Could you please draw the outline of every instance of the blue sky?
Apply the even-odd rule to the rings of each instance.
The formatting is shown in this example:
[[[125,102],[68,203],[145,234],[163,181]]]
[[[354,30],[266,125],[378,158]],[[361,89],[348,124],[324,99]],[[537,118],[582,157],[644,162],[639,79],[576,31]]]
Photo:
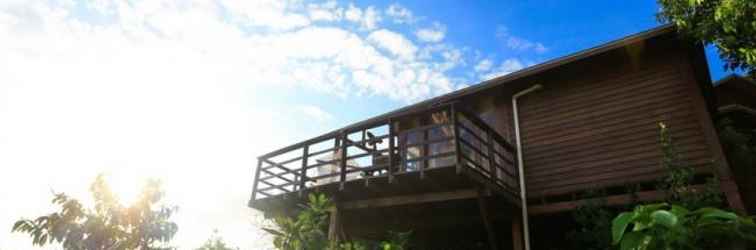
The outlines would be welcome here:
[[[527,67],[657,26],[655,1],[522,1],[359,1],[197,0],[87,1],[65,0],[0,0],[0,97],[0,166],[8,170],[0,176],[0,226],[10,226],[13,220],[49,212],[50,189],[87,200],[88,181],[103,172],[126,202],[138,192],[138,183],[150,177],[163,180],[168,202],[182,208],[175,218],[181,227],[174,243],[185,249],[201,244],[215,228],[231,243],[247,249],[266,249],[270,240],[258,229],[263,223],[259,214],[247,208],[255,156],[400,107]],[[19,234],[0,233],[0,249],[30,249],[29,239]],[[715,80],[725,75],[714,50],[707,51]]]

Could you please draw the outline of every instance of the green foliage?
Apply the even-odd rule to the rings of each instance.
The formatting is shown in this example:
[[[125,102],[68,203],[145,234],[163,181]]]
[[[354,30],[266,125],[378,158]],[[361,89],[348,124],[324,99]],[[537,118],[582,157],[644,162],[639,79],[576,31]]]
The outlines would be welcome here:
[[[130,206],[124,206],[118,202],[117,197],[113,194],[102,175],[99,175],[89,189],[94,197],[94,209],[86,208],[78,201],[62,193],[55,194],[52,203],[60,207],[60,211],[39,217],[33,220],[21,219],[13,225],[12,232],[28,233],[32,238],[32,243],[36,246],[42,246],[55,242],[61,243],[63,249],[77,250],[82,249],[111,249],[116,250],[139,249],[170,249],[165,246],[177,232],[178,226],[169,219],[176,209],[156,205],[161,199],[163,195],[159,182],[153,180],[148,182],[142,189],[140,199]]]
[[[657,16],[660,21],[672,23],[683,33],[697,40],[701,40],[707,44],[714,44],[719,50],[720,56],[726,63],[726,69],[740,69],[750,72],[751,76],[756,76],[756,1],[750,0],[657,0],[662,8]]]
[[[329,241],[327,235],[329,216],[334,206],[331,200],[323,194],[310,194],[308,197],[308,202],[298,214],[294,217],[280,217],[273,219],[277,228],[263,228],[263,230],[274,236],[274,245],[276,249],[285,250],[311,250],[315,249],[330,250],[367,250],[371,249],[382,250],[406,250],[411,233],[399,233],[389,232],[389,239],[378,243],[365,241],[346,241],[335,243]]]
[[[682,157],[673,140],[670,130],[664,123],[660,123],[660,143],[663,156],[661,164],[668,174],[659,182],[658,188],[666,193],[666,201],[670,203],[677,204],[688,208],[695,209],[703,207],[718,207],[722,205],[723,200],[719,190],[719,184],[716,176],[707,179],[703,189],[693,189],[693,184],[695,173],[693,166],[686,164]],[[716,174],[716,171],[711,172]]]
[[[368,243],[356,241],[347,241],[349,242],[344,242],[340,243],[336,246],[330,247],[332,248],[328,250],[366,250],[370,249],[368,245]]]
[[[721,142],[732,167],[734,173],[738,178],[738,175],[745,176],[752,176],[756,169],[752,166],[756,166],[756,130],[745,122],[741,122],[741,124],[736,124],[736,122],[728,117],[718,120],[717,126]]]
[[[708,207],[701,208],[691,211],[684,207],[665,203],[642,205],[636,207],[632,212],[624,212],[618,215],[612,222],[612,232],[613,244],[619,245],[621,250],[644,250],[667,249],[685,250],[708,249],[725,249],[733,244],[745,242],[756,243],[756,225],[752,218],[741,217],[734,213]]]
[[[571,242],[574,249],[599,250],[607,249],[611,247],[611,236],[610,232],[611,224],[611,220],[616,213],[606,206],[606,200],[603,198],[594,198],[598,196],[603,197],[604,193],[590,190],[586,196],[592,197],[572,211],[572,215],[577,225],[576,230],[568,233],[567,236]]]
[[[209,239],[200,247],[195,250],[239,250],[238,246],[237,248],[236,248],[228,246],[223,239],[219,235],[217,230],[214,230],[213,234],[210,239]]]
[[[674,141],[669,127],[660,122],[659,142],[662,153],[661,165],[666,171],[666,175],[658,181],[657,188],[667,194],[664,201],[693,209],[708,207],[717,207],[723,204],[716,176],[708,179],[702,188],[697,189],[693,188],[695,173],[693,167],[685,162]],[[603,197],[607,194],[596,191],[590,191],[585,195],[591,198],[574,210],[572,215],[577,225],[576,230],[569,233],[568,237],[572,242],[575,249],[612,249],[611,220],[618,214],[617,210],[607,207],[604,199],[594,197]],[[638,191],[637,187],[628,187],[628,192],[632,194]],[[627,209],[632,208],[632,203]]]
[[[330,246],[327,238],[328,222],[329,214],[333,206],[332,201],[323,194],[310,194],[308,197],[308,202],[303,210],[295,218],[285,217],[280,217],[273,219],[278,229],[262,228],[266,231],[274,236],[274,245],[277,249],[286,250],[317,249],[325,249]]]
[[[389,232],[389,239],[385,241],[379,242],[379,249],[386,250],[403,250],[408,249],[409,242],[412,232]]]

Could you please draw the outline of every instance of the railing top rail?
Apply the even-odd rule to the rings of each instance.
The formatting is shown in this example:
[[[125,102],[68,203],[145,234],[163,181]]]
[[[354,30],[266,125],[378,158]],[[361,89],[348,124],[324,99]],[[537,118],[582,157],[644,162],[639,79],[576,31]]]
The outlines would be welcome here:
[[[471,121],[475,125],[481,128],[486,131],[490,131],[493,133],[490,133],[493,139],[497,141],[501,146],[510,151],[513,152],[515,149],[508,140],[504,138],[494,129],[476,115],[469,111],[465,109],[456,108],[457,112],[462,113],[466,119]]]
[[[438,111],[450,108],[453,103],[444,103],[421,110],[416,110],[409,112],[399,114],[369,123],[361,124],[354,126],[349,126],[323,134],[319,136],[287,146],[271,152],[262,155],[258,157],[258,160],[270,158],[284,153],[304,147],[306,145],[310,145],[315,144],[335,138],[344,133],[348,133],[365,129],[376,127],[384,124],[388,124],[390,120],[395,120],[423,113],[426,113]]]

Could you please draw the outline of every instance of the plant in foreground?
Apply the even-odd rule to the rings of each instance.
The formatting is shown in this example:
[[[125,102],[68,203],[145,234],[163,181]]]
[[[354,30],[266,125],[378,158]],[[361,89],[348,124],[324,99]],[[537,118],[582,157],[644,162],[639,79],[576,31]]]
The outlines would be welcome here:
[[[623,212],[612,221],[612,236],[614,245],[620,245],[621,250],[644,250],[667,249],[689,250],[698,249],[721,249],[727,246],[744,242],[756,243],[756,224],[752,218],[739,216],[734,213],[715,208],[707,207],[691,211],[681,206],[658,203],[660,204],[640,205],[630,212]]]

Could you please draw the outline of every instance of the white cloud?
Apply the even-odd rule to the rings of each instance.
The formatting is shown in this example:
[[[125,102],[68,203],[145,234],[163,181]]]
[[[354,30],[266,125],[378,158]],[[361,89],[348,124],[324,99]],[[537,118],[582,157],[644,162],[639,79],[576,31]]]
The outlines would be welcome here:
[[[302,105],[298,107],[298,111],[300,112],[311,119],[312,119],[318,122],[326,122],[330,121],[335,118],[332,114],[315,105]]]
[[[394,3],[389,6],[386,11],[386,15],[392,18],[392,21],[397,24],[414,23],[416,19],[411,11],[399,4]]]
[[[330,1],[325,3],[319,4],[312,3],[308,5],[308,10],[310,19],[314,21],[338,21],[342,19],[344,14],[342,13],[344,12],[343,8],[338,7],[338,3],[334,1]]]
[[[223,1],[219,3],[226,10],[230,12],[233,21],[245,26],[256,27],[261,27],[276,30],[288,30],[306,26],[310,24],[309,18],[303,14],[290,12],[290,10],[300,8],[294,1],[266,0],[244,1]],[[145,4],[150,1],[146,1],[139,4]]]
[[[532,51],[538,53],[544,53],[548,51],[548,48],[541,43],[532,41],[516,36],[510,34],[505,26],[498,26],[496,33],[497,38],[503,41],[505,46],[511,49],[522,51]]]
[[[492,60],[488,59],[482,59],[474,68],[474,70],[477,72],[482,72],[490,70],[493,65],[493,64]]]
[[[444,37],[446,32],[446,28],[442,25],[438,23],[434,23],[433,27],[425,28],[417,30],[415,34],[420,41],[427,42],[438,42],[442,41]]]
[[[401,58],[409,60],[414,58],[416,53],[418,49],[411,41],[407,39],[401,34],[384,29],[383,29],[372,32],[367,38],[369,41],[379,47],[386,50],[392,54],[397,56]]]
[[[500,65],[481,75],[481,80],[487,80],[495,78],[501,76],[506,75],[524,68],[526,66],[519,60],[510,58],[503,61]]]
[[[344,13],[345,19],[353,22],[359,24],[361,28],[368,30],[372,30],[378,28],[378,24],[382,19],[379,11],[372,6],[365,8],[364,10],[354,6],[351,3]]]
[[[19,217],[47,213],[49,188],[84,197],[87,183],[98,171],[120,176],[147,175],[165,180],[168,199],[182,208],[176,218],[182,227],[174,241],[181,249],[196,247],[217,227],[231,243],[246,249],[260,249],[267,244],[250,222],[260,217],[246,207],[254,156],[306,136],[287,122],[291,117],[289,106],[266,105],[269,93],[283,90],[305,95],[321,94],[349,99],[358,96],[374,96],[402,103],[414,102],[467,86],[458,83],[467,81],[449,73],[465,64],[464,51],[442,42],[416,46],[415,37],[380,27],[381,13],[373,7],[344,6],[334,2],[304,4],[298,1],[187,1],[151,0],[126,2],[105,0],[96,2],[17,1],[0,3],[0,138],[0,166],[10,166],[15,170],[0,176],[0,201],[14,201],[0,207],[0,225],[7,225]],[[0,235],[0,249],[29,249],[28,237]],[[310,107],[299,110],[326,121],[336,118],[323,110]],[[36,182],[19,193],[11,187],[28,178]]]

